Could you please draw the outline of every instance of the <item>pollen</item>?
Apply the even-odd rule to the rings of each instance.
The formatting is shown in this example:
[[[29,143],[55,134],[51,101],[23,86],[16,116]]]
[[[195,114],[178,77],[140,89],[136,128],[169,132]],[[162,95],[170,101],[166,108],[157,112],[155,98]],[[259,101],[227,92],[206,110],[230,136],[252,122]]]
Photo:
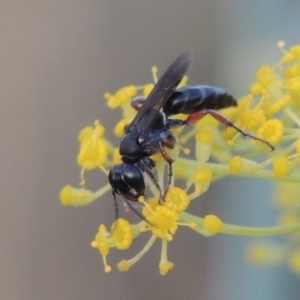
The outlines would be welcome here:
[[[281,60],[283,63],[289,63],[295,60],[296,58],[296,57],[293,53],[289,52],[285,53]]]
[[[223,222],[217,216],[213,215],[208,215],[204,217],[203,228],[208,231],[210,237],[222,231],[223,226]]]
[[[236,156],[232,158],[229,164],[229,170],[231,174],[239,174],[241,171],[243,166],[243,162],[241,157],[240,156]]]
[[[292,90],[298,92],[300,91],[300,78],[294,78],[292,79],[287,82],[287,86]]]
[[[112,270],[111,266],[107,265],[106,265],[104,269],[105,272],[108,273]]]
[[[214,136],[212,132],[208,130],[203,130],[198,133],[197,133],[195,137],[196,139],[196,147],[195,152],[197,161],[200,163],[205,163],[209,158],[211,154],[213,142],[214,142]]]
[[[89,190],[82,188],[78,189],[73,187],[69,185],[67,185],[61,190],[60,195],[60,200],[62,205],[67,206],[81,206],[89,204],[95,200],[95,196],[94,193]]]
[[[116,136],[120,138],[121,137],[124,135],[125,131],[125,126],[129,124],[131,120],[126,118],[127,119],[123,119],[118,122],[114,129],[114,132]]]
[[[229,172],[232,174],[238,174],[242,172],[251,173],[255,173],[260,167],[260,165],[256,162],[251,160],[245,159],[239,156],[235,156],[230,160],[229,167]]]
[[[94,128],[90,126],[84,127],[80,132],[78,138],[79,142],[82,143],[91,138],[92,136],[94,139],[98,139],[103,137],[105,132],[105,129],[103,125],[97,120],[94,123]]]
[[[299,63],[295,63],[293,64],[287,68],[284,75],[285,75],[285,80],[287,81],[296,77],[299,76],[300,72],[300,65]]]
[[[128,249],[132,243],[133,237],[133,230],[130,224],[130,223],[123,219],[119,219],[115,221],[115,222],[112,226],[112,241],[114,241],[116,245],[117,249],[122,250]]]
[[[273,163],[273,172],[275,177],[278,178],[283,178],[287,176],[289,172],[289,162],[287,158],[282,156],[275,158],[274,162]]]
[[[189,198],[184,190],[181,189],[177,187],[171,187],[168,191],[165,198],[165,203],[164,201],[163,205],[166,206],[171,209],[176,211],[177,212],[181,212],[185,210],[188,206],[190,202]]]
[[[281,141],[281,139],[283,135],[283,131],[284,129],[283,124],[280,120],[274,119],[272,119],[267,121],[258,129],[257,134],[258,137],[263,139],[274,145]]]
[[[65,206],[70,205],[73,195],[72,191],[72,187],[69,185],[66,186],[61,190],[60,195],[60,199],[61,203]]]
[[[159,265],[160,273],[162,275],[166,275],[169,271],[173,269],[174,265],[172,262],[167,261]]]
[[[276,80],[276,76],[273,73],[272,67],[268,65],[264,65],[266,66],[262,66],[257,72],[256,75],[256,79],[258,83],[265,87],[269,85]]]
[[[150,93],[152,90],[154,86],[153,84],[147,84],[146,86],[145,84],[143,91],[143,95],[147,97]]]
[[[105,257],[108,255],[109,251],[109,243],[106,237],[108,234],[105,225],[101,224],[97,233],[95,239],[91,244],[91,245],[93,248],[97,248],[103,257]]]
[[[256,128],[266,120],[265,116],[264,115],[263,110],[260,109],[256,111],[246,110],[241,114],[241,124],[243,128],[247,131],[250,131]]]
[[[291,97],[290,95],[285,95],[270,106],[269,110],[270,114],[275,114],[285,108],[290,103],[292,98]]]
[[[120,89],[113,95],[112,95],[108,93],[105,94],[104,97],[107,101],[109,108],[114,109],[115,109],[128,102],[136,95],[137,91],[137,90],[136,86],[132,85],[128,86],[126,86]]]
[[[119,152],[119,148],[118,148],[114,150],[113,155],[113,163],[114,165],[121,164],[122,162],[121,157]]]
[[[198,132],[195,137],[197,142],[199,143],[206,144],[212,144],[214,141],[214,136],[212,132],[213,131],[207,130],[203,130],[199,132]]]
[[[175,211],[168,208],[168,207],[161,205],[157,205],[159,206],[154,207],[153,212],[155,213],[149,213],[147,217],[147,221],[154,226],[151,226],[151,230],[154,235],[160,238],[165,238],[170,234],[168,233],[174,234],[177,230],[178,226],[176,223],[179,219],[179,215]]]
[[[86,140],[80,145],[80,150],[78,155],[77,160],[78,165],[82,167],[86,170],[91,170],[96,168],[103,164],[107,161],[108,149],[106,142],[102,139],[98,139],[90,138]]]
[[[208,183],[212,180],[212,171],[208,168],[200,168],[196,170],[193,176],[193,181],[197,184],[202,185]]]
[[[124,272],[129,270],[131,266],[131,265],[127,260],[124,260],[120,261],[117,265],[117,267],[120,272]]]
[[[258,82],[254,82],[251,86],[250,89],[250,93],[254,95],[259,95],[263,94],[264,87],[259,83]]]
[[[186,86],[188,81],[188,77],[186,75],[184,76],[183,77],[180,83],[179,82],[179,87],[181,87]]]
[[[145,201],[145,197],[143,196],[139,196],[138,201],[138,202],[143,203]]]

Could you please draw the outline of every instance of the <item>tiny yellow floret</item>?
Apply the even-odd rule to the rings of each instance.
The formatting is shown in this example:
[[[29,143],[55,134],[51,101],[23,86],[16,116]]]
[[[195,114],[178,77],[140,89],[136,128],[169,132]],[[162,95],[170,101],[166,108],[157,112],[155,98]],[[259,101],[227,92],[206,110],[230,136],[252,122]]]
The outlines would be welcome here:
[[[247,250],[247,259],[251,262],[257,265],[261,265],[266,263],[268,261],[268,257],[270,254],[268,251],[268,247],[267,247],[263,244],[252,244]]]
[[[214,141],[214,136],[212,132],[213,131],[207,130],[203,130],[199,132],[195,135],[195,137],[197,142],[199,143],[208,144],[212,144]]]
[[[129,222],[123,219],[120,218],[114,222],[112,226],[112,239],[116,244],[117,249],[121,250],[125,250],[129,248],[132,243],[133,239],[133,230]]]
[[[289,172],[289,162],[287,158],[282,156],[275,158],[273,164],[273,172],[275,177],[278,178],[283,178],[287,176]]]
[[[119,148],[118,148],[114,150],[113,155],[113,163],[114,165],[121,164],[122,162],[121,157],[119,152]]]
[[[294,271],[296,274],[300,274],[300,251],[295,251],[291,256],[289,260],[289,265],[290,269]]]
[[[250,89],[250,93],[254,95],[261,95],[263,92],[264,88],[260,83],[256,82],[255,82],[251,85]]]
[[[283,109],[291,102],[292,98],[290,95],[285,95],[270,106],[269,111],[271,114],[275,114]]]
[[[108,150],[107,143],[102,139],[98,139],[90,138],[86,140],[80,145],[80,150],[78,155],[77,160],[78,165],[82,167],[86,170],[91,170],[96,168],[104,164],[107,160]]]
[[[284,129],[282,121],[281,121],[277,119],[272,119],[267,121],[258,129],[257,134],[258,137],[263,139],[274,145],[281,141],[283,134]]]
[[[150,224],[152,224],[151,229],[152,233],[156,236],[160,238],[166,238],[170,233],[174,235],[178,228],[177,221],[179,220],[179,216],[178,213],[173,210],[168,208],[168,207],[162,205],[158,205],[153,208],[153,213],[149,212],[149,209],[147,210],[148,212],[146,217]]]
[[[69,185],[67,185],[61,190],[60,195],[60,200],[62,205],[67,206],[76,206],[78,207],[89,204],[95,200],[95,194],[91,191],[84,188],[75,188]]]
[[[250,131],[256,128],[266,120],[264,113],[262,109],[260,109],[256,111],[248,110],[246,110],[241,113],[241,124],[245,131]]]
[[[107,105],[112,109],[115,109],[119,107],[129,101],[136,95],[137,91],[137,90],[136,86],[132,85],[128,86],[126,86],[120,89],[113,95],[109,94],[110,93],[105,93],[104,97],[107,101]]]
[[[108,273],[112,270],[111,266],[107,265],[106,265],[104,269],[105,272]]]
[[[229,167],[229,172],[232,174],[238,174],[242,172],[249,173],[254,173],[258,171],[260,167],[260,166],[257,162],[247,159],[245,159],[239,156],[235,156],[230,160]]]
[[[243,161],[241,157],[239,156],[234,156],[230,161],[229,166],[229,170],[231,174],[239,174],[241,172],[243,165]]]
[[[145,85],[145,86],[143,90],[143,95],[147,97],[149,95],[152,90],[154,86],[153,84],[149,84]]]
[[[165,262],[161,264],[160,265],[159,270],[160,268],[160,274],[162,275],[166,275],[169,271],[173,269],[174,265],[172,262],[166,261],[168,262]]]
[[[131,265],[127,260],[124,260],[120,261],[117,265],[117,267],[120,272],[128,271],[130,269]]]
[[[124,135],[125,131],[125,126],[129,124],[130,124],[131,120],[129,119],[123,119],[119,121],[115,127],[114,130],[115,135],[120,138],[121,137]]]
[[[109,244],[109,240],[107,239],[108,233],[106,230],[106,228],[102,223],[99,228],[98,232],[95,237],[95,240],[91,243],[92,247],[97,248],[102,256],[105,257],[108,255],[110,246]]]
[[[190,202],[190,201],[185,191],[177,187],[170,187],[165,197],[165,201],[164,201],[163,205],[166,206],[171,209],[175,210],[177,212],[181,212],[185,210],[188,206]]]
[[[203,228],[207,230],[209,232],[210,236],[212,236],[222,231],[223,225],[222,221],[217,216],[213,215],[208,215],[204,217]]]
[[[296,142],[296,147],[297,153],[300,153],[300,138],[298,138]]]
[[[212,171],[208,168],[198,168],[195,172],[193,176],[193,181],[196,183],[201,185],[210,182],[212,179]]]

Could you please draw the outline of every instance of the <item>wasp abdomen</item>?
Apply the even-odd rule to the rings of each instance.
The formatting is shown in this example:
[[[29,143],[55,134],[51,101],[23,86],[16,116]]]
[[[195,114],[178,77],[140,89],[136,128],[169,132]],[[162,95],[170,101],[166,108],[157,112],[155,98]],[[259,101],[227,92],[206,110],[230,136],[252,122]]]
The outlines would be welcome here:
[[[224,108],[232,106],[237,106],[236,100],[223,89],[217,87],[211,86],[201,85],[199,86],[188,86],[178,89],[173,93],[164,106],[163,109],[166,115],[173,115],[181,113],[186,114],[192,114],[201,110],[206,109],[218,110]]]

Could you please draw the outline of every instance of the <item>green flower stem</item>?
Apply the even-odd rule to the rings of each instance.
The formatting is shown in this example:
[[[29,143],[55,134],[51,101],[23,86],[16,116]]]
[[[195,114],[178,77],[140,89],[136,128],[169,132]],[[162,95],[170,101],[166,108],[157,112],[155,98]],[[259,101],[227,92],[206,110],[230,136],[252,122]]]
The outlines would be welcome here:
[[[300,183],[300,175],[296,172],[289,175],[283,178],[276,178],[272,170],[268,170],[264,169],[258,171],[254,173],[250,173],[242,172],[236,175],[229,173],[229,168],[228,164],[210,163],[206,163],[200,166],[202,167],[206,167],[210,169],[215,175],[224,176],[238,176],[258,178],[267,179],[278,180],[287,182],[291,182]],[[176,162],[176,167],[183,170],[179,177],[183,179],[188,180],[192,176],[198,166],[195,160],[182,158],[178,158]]]
[[[143,227],[145,226],[145,221],[142,221],[136,224],[131,225],[131,226],[133,230],[133,238],[135,238],[139,236],[141,232]]]
[[[296,114],[292,111],[290,107],[286,107],[283,111],[299,126],[300,128],[300,120]]]
[[[296,233],[300,233],[300,223],[295,224],[291,225],[282,226],[266,227],[250,227],[240,226],[223,223],[223,227],[220,233],[232,235],[252,237],[265,237],[282,235]],[[203,219],[187,213],[183,212],[180,215],[181,219],[188,223],[195,222],[199,227],[203,227]]]
[[[97,199],[102,196],[110,190],[111,188],[110,184],[109,183],[105,185],[97,191],[93,193],[93,201]]]
[[[147,253],[154,243],[156,239],[156,236],[152,234],[150,238],[147,243],[139,253],[129,260],[128,261],[128,262],[131,266],[137,262]]]

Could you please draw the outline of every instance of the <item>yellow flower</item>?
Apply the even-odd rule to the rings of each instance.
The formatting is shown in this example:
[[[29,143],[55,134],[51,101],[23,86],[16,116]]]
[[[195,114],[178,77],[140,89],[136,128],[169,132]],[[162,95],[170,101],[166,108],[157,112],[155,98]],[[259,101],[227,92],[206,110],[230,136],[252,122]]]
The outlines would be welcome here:
[[[115,127],[114,132],[116,136],[120,138],[121,137],[124,135],[125,131],[125,126],[130,124],[131,120],[129,119],[122,119],[122,120],[118,122],[118,123]]]
[[[150,224],[146,226],[148,226],[154,235],[160,238],[164,238],[171,239],[173,238],[169,235],[171,234],[174,235],[177,230],[178,227],[177,222],[179,219],[179,215],[173,210],[168,208],[168,207],[162,205],[158,205],[153,208],[153,209],[154,210],[144,214],[147,216],[147,220]]]
[[[258,129],[257,134],[258,137],[263,139],[269,142],[274,145],[275,145],[280,142],[281,139],[283,135],[283,131],[284,129],[283,124],[280,120],[274,119],[272,119],[267,121]]]
[[[109,233],[107,232],[106,228],[103,224],[101,225],[100,225],[98,233],[96,235],[95,239],[91,244],[92,247],[98,249],[103,258],[104,265],[105,269],[105,272],[110,272],[111,270],[111,268],[108,264],[107,266],[106,258],[109,252],[110,246],[110,240]]]
[[[77,158],[77,162],[79,166],[83,167],[83,169],[90,170],[94,169],[107,162],[108,148],[107,142],[103,139],[104,131],[104,127],[96,120],[94,128],[90,127],[86,127],[79,133],[80,150]]]
[[[186,210],[190,202],[189,198],[184,190],[181,189],[177,187],[171,187],[168,191],[165,198],[163,205],[177,212],[180,212]]]
[[[159,265],[160,273],[162,275],[166,275],[169,271],[173,269],[174,265],[172,262],[167,261]]]
[[[68,185],[61,190],[60,195],[60,200],[63,206],[80,206],[87,205],[94,201],[96,198],[95,194],[91,191],[84,188],[76,188],[72,187]]]
[[[300,157],[300,136],[299,132],[300,122],[300,45],[293,46],[288,50],[284,49],[282,41],[278,44],[284,53],[279,62],[273,66],[268,65],[262,66],[257,72],[249,93],[238,99],[238,107],[225,109],[219,113],[230,120],[225,131],[216,119],[209,115],[199,122],[171,130],[177,144],[173,149],[165,149],[174,162],[171,170],[160,151],[151,157],[155,166],[151,169],[155,175],[150,177],[149,171],[143,169],[146,185],[146,195],[140,196],[136,203],[132,203],[134,210],[141,217],[137,225],[120,218],[113,223],[109,233],[102,223],[91,245],[102,255],[105,273],[111,271],[111,266],[107,264],[107,257],[112,249],[125,250],[133,246],[133,240],[144,234],[150,234],[149,239],[139,252],[130,259],[122,259],[117,266],[120,272],[127,271],[145,255],[156,241],[161,242],[161,256],[159,264],[160,275],[166,275],[175,265],[167,259],[167,247],[174,237],[179,226],[192,230],[206,237],[211,237],[219,233],[247,236],[258,236],[300,232],[300,204],[298,199],[300,178],[298,173]],[[208,190],[211,182],[230,175],[259,178],[272,179],[281,182],[274,194],[275,204],[280,212],[278,226],[263,228],[244,227],[236,225],[226,224],[218,217],[212,214],[207,215],[203,218],[186,211],[191,201],[201,200],[201,195]],[[107,128],[97,120],[94,125],[83,128],[78,137],[80,147],[77,160],[81,168],[80,175],[81,181],[78,188],[67,185],[60,192],[60,203],[65,206],[82,206],[90,203],[101,197],[111,189],[109,182],[95,192],[85,188],[84,176],[86,172],[96,169],[108,174],[107,168],[122,163],[118,148],[120,144],[114,145],[107,140],[104,135]],[[136,112],[131,106],[132,97],[144,99],[150,94],[157,81],[157,67],[152,67],[153,82],[140,85],[130,85],[122,87],[113,94],[106,93],[104,96],[110,109],[120,108],[119,122],[112,130],[119,139],[125,134],[124,128],[134,117]],[[262,265],[277,265],[284,262],[295,274],[300,274],[299,235],[292,235],[283,246],[263,244],[252,246],[248,252],[248,256],[252,262]],[[257,137],[277,146],[274,152],[264,151],[262,156],[262,147],[244,142],[240,129],[247,133],[246,139],[254,138],[257,130]],[[186,86],[187,80],[185,75],[178,87]],[[174,119],[186,120],[187,115],[179,114]],[[189,141],[189,148],[184,147]]]
[[[133,238],[133,231],[131,226],[130,223],[123,219],[118,219],[112,226],[112,240],[116,245],[117,249],[122,250],[129,248],[132,242]]]
[[[131,86],[127,86],[120,89],[113,95],[112,95],[108,93],[105,94],[104,97],[107,101],[109,108],[114,109],[118,108],[119,107],[129,101],[135,96],[137,92],[137,88],[133,85],[129,85]]]
[[[216,216],[214,215],[208,215],[204,218],[203,227],[206,231],[207,231],[209,236],[212,236],[220,232],[221,232],[223,225],[222,221]]]
[[[282,178],[288,175],[289,171],[289,163],[287,158],[285,157],[276,157],[273,163],[273,171],[276,178]]]

